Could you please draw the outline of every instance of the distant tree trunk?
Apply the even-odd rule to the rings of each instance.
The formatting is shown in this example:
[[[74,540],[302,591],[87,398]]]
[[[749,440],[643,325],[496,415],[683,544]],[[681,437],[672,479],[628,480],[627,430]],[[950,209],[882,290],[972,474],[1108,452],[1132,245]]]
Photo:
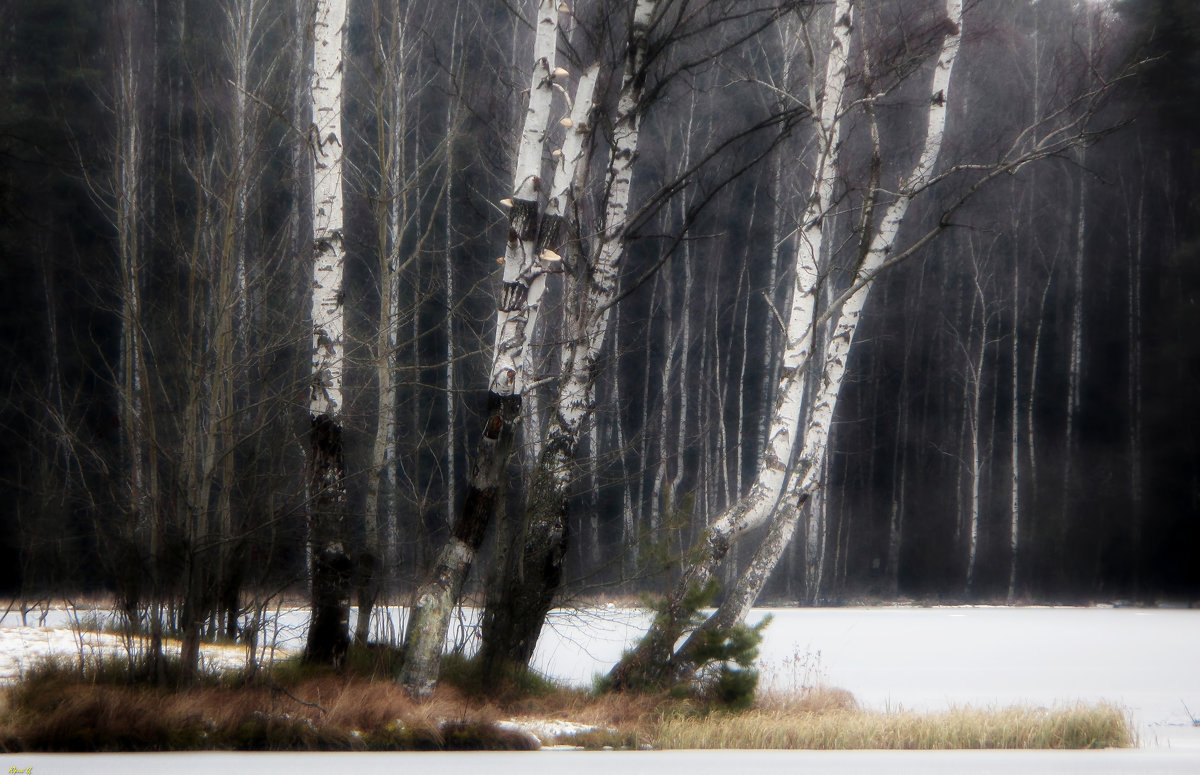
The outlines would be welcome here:
[[[112,169],[103,195],[112,199],[111,219],[116,233],[120,286],[118,295],[120,335],[115,377],[120,446],[118,503],[126,510],[127,520],[121,526],[122,552],[116,563],[119,601],[131,629],[138,624],[145,597],[159,594],[157,572],[160,538],[157,456],[149,379],[144,267],[146,260],[145,234],[152,217],[153,185],[149,185],[149,165],[151,156],[154,82],[157,53],[157,6],[122,0],[112,4],[110,21],[114,35],[115,58],[112,111],[116,129],[111,153]],[[162,665],[161,641],[156,641],[151,659]]]
[[[907,327],[900,377],[900,389],[898,398],[899,412],[893,448],[892,473],[892,494],[890,506],[887,562],[888,592],[894,599],[899,593],[904,534],[908,477],[908,442],[911,416],[909,386],[910,373],[917,328],[916,321],[911,319]],[[922,271],[918,273],[918,288],[912,300],[912,309],[919,310],[923,309],[924,286],[926,273]]]
[[[966,341],[961,343],[966,359],[967,375],[965,380],[966,420],[970,452],[966,460],[969,492],[966,547],[967,554],[964,589],[968,598],[973,593],[980,535],[982,513],[983,443],[983,405],[985,365],[989,343],[988,339],[990,316],[978,250],[973,243],[970,249],[972,261],[972,297]],[[978,350],[975,349],[976,313],[979,321]]]
[[[1142,599],[1142,550],[1144,526],[1143,501],[1143,422],[1142,281],[1143,253],[1145,242],[1145,211],[1146,181],[1143,176],[1137,187],[1136,206],[1130,214],[1127,235],[1129,242],[1129,261],[1127,271],[1127,300],[1129,312],[1127,370],[1127,399],[1129,422],[1127,439],[1130,464],[1130,496],[1132,511],[1131,517],[1133,590],[1136,599]],[[1139,142],[1139,157],[1142,150]]]
[[[1076,425],[1080,406],[1080,384],[1082,376],[1083,338],[1083,313],[1086,224],[1087,208],[1087,180],[1081,180],[1078,195],[1076,222],[1076,238],[1069,340],[1066,401],[1064,410],[1065,424],[1063,447],[1063,471],[1061,495],[1059,550],[1063,551],[1066,547],[1069,520],[1068,516],[1072,501]],[[1084,154],[1081,150],[1078,161],[1081,166],[1085,163]]]
[[[342,103],[343,39],[347,13],[347,0],[316,0],[314,20],[314,54],[311,90],[313,109],[309,137],[314,157],[312,204],[313,247],[312,316],[313,332],[313,368],[309,407],[310,415],[308,492],[311,559],[312,615],[304,656],[305,661],[340,665],[349,646],[349,602],[352,566],[348,553],[348,532],[343,445],[344,297],[343,285],[344,239],[343,228]]]
[[[445,370],[444,381],[447,436],[445,453],[446,509],[446,523],[451,525],[458,510],[457,492],[458,484],[457,461],[458,437],[456,377],[455,289],[454,244],[454,183],[457,172],[454,144],[452,138],[446,149],[446,160],[444,208],[444,284],[446,321],[445,328]],[[447,100],[445,123],[447,136],[453,138],[456,128],[455,113],[459,106],[452,100]],[[458,47],[460,11],[455,17],[451,40],[451,71],[456,73],[458,66],[454,58]]]
[[[118,365],[117,389],[122,446],[122,468],[125,473],[124,498],[130,519],[128,526],[131,550],[138,554],[144,551],[154,521],[148,434],[143,306],[143,238],[146,200],[145,179],[150,144],[145,98],[146,65],[140,53],[142,47],[138,35],[143,26],[138,3],[122,0],[114,10],[114,27],[118,36],[115,98],[116,140],[113,155],[115,165],[112,188],[115,193],[114,219],[121,276],[120,313],[121,334]],[[133,616],[139,594],[131,581],[130,599],[122,602]],[[140,568],[142,559],[135,555],[129,568]],[[135,569],[134,578],[141,578]]]
[[[1081,384],[1083,377],[1085,276],[1088,234],[1088,208],[1090,192],[1087,176],[1080,176],[1077,195],[1076,220],[1068,361],[1066,400],[1064,409],[1065,423],[1062,457],[1062,479],[1057,552],[1061,556],[1068,554],[1075,490],[1074,484],[1077,424],[1081,407]],[[1093,25],[1087,20],[1086,61],[1091,63],[1094,55]],[[1079,147],[1076,151],[1076,162],[1081,170],[1087,168],[1087,147]],[[1058,574],[1062,582],[1065,569],[1060,566]]]
[[[527,376],[526,342],[535,324],[547,271],[537,245],[544,144],[552,100],[554,75],[551,71],[558,39],[558,9],[553,0],[540,0],[535,25],[534,59],[527,111],[518,150],[509,215],[509,235],[504,259],[503,286],[498,303],[485,423],[462,510],[430,573],[419,589],[411,612],[405,642],[405,662],[398,680],[411,696],[428,697],[435,685],[450,618],[472,563],[496,511],[514,441],[514,423],[520,416]]]
[[[407,195],[403,178],[405,148],[405,39],[401,8],[389,3],[376,3],[375,29],[381,57],[377,64],[382,79],[377,94],[376,116],[378,145],[376,153],[380,167],[379,196],[376,211],[379,282],[379,324],[375,336],[374,355],[377,389],[377,420],[373,446],[371,470],[367,478],[364,518],[364,546],[356,561],[357,618],[354,638],[356,643],[368,642],[371,614],[392,554],[388,545],[396,502],[397,381],[400,305],[400,260]],[[383,9],[391,5],[391,17]]]
[[[1020,375],[1020,335],[1020,281],[1019,260],[1014,257],[1012,288],[1012,320],[1010,350],[1011,383],[1010,414],[1010,479],[1009,572],[1006,600],[1011,604],[1016,600],[1018,562],[1020,549],[1021,480],[1020,473],[1020,402],[1019,397]]]

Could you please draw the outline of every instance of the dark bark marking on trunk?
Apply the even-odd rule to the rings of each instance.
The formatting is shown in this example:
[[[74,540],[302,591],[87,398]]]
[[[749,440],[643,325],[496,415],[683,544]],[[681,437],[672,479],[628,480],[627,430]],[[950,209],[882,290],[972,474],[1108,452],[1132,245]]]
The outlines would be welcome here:
[[[349,601],[353,570],[351,561],[346,552],[345,483],[345,469],[341,424],[327,415],[313,417],[310,432],[310,504],[309,537],[312,553],[311,577],[313,615],[304,654],[304,661],[340,665],[349,647]]]

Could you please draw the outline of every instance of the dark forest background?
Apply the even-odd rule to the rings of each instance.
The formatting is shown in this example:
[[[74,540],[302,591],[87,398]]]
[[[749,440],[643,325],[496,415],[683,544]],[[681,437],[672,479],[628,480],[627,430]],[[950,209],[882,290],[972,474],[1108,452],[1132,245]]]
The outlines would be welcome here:
[[[855,600],[1194,601],[1200,598],[1200,163],[1200,7],[1189,0],[1005,1],[970,4],[945,157],[989,160],[1081,83],[1112,82],[1087,118],[1094,142],[1007,174],[955,213],[951,229],[880,278],[854,348],[821,490],[808,517],[817,552],[797,540],[764,593],[769,600],[828,604]],[[149,565],[181,573],[206,555],[193,527],[214,517],[185,495],[200,488],[230,516],[218,535],[227,583],[260,596],[304,589],[305,563],[304,467],[310,337],[305,209],[307,2],[291,0],[3,0],[0,4],[0,445],[0,591],[33,597],[78,590],[135,595]],[[655,72],[632,195],[639,212],[597,396],[598,410],[572,502],[567,587],[573,595],[659,591],[700,529],[753,480],[781,352],[775,309],[785,309],[791,239],[807,185],[804,125],[778,122],[727,146],[721,143],[779,109],[781,92],[807,93],[788,15],[759,2],[751,13],[681,30]],[[387,587],[401,599],[424,574],[459,503],[478,428],[506,215],[500,206],[515,149],[530,32],[524,2],[353,0],[346,69],[348,375],[345,440],[351,513],[362,531],[375,436],[381,254],[400,255],[401,304],[395,366],[400,431],[379,515]],[[517,514],[553,387],[563,303],[552,286],[538,341],[547,383],[528,403],[507,504]],[[863,15],[863,32],[888,37],[898,74],[922,42],[898,0],[876,0]],[[588,56],[620,58],[609,24],[623,4],[578,2],[576,40]],[[881,122],[894,137],[911,133],[911,94],[899,87],[880,107]],[[162,557],[144,557],[132,535],[146,519],[162,534]],[[688,184],[663,193],[664,183],[713,153]],[[838,227],[852,244],[856,219],[849,190]],[[950,192],[927,197],[915,220],[936,218]],[[971,515],[980,527],[976,566],[967,574]],[[1014,508],[1018,516],[1015,594],[1009,590]],[[133,461],[125,437],[146,438],[144,460]],[[398,121],[403,143],[384,146],[385,128]],[[387,212],[403,213],[392,233]]]

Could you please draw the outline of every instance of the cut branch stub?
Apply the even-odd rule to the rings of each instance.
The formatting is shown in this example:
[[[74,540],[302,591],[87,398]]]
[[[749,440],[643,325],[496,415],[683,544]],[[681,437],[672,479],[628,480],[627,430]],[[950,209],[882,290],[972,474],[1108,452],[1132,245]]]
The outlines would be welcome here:
[[[501,417],[497,415],[493,415],[487,419],[483,433],[485,439],[494,440],[498,439],[503,427],[503,422]]]

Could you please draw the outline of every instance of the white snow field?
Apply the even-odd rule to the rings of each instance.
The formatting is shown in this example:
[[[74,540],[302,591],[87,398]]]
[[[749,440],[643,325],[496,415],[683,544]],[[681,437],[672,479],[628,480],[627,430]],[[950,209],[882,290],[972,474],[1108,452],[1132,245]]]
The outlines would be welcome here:
[[[1143,747],[1200,749],[1200,610],[1155,608],[1071,607],[894,607],[754,609],[752,622],[772,615],[759,655],[763,686],[784,690],[820,683],[849,690],[864,708],[883,710],[937,710],[966,705],[985,708],[1013,706],[1054,707],[1076,703],[1106,701],[1128,710],[1137,726]],[[535,666],[548,674],[580,685],[611,665],[645,627],[645,616],[629,610],[554,613],[535,655]]]
[[[955,706],[996,707],[1019,705],[1050,708],[1081,702],[1107,701],[1127,710],[1141,735],[1139,750],[1090,752],[651,752],[542,754],[535,765],[527,756],[496,754],[406,754],[422,773],[449,773],[486,766],[490,775],[526,773],[554,765],[554,756],[572,755],[572,775],[609,771],[618,759],[624,775],[686,771],[691,775],[755,767],[823,772],[919,773],[1058,772],[1200,773],[1200,666],[1200,610],[1096,607],[891,607],[755,609],[754,620],[771,615],[760,657],[764,686],[784,690],[821,683],[850,690],[863,707],[882,710],[938,710]],[[610,607],[553,613],[535,656],[535,666],[546,675],[577,685],[587,685],[635,642],[648,620],[643,610]],[[72,657],[82,650],[123,649],[120,638],[87,636],[82,642],[69,626],[79,612],[51,608],[42,621],[23,626],[13,612],[0,621],[0,680],[12,680],[23,667],[50,652]],[[199,754],[170,760],[179,772],[253,767],[257,773],[327,772],[352,767],[355,772],[395,772],[394,754],[348,754],[350,761],[310,754],[296,756]],[[277,610],[267,631],[284,654],[298,649],[303,642],[305,612],[300,609]],[[0,771],[32,765],[40,773],[77,771],[80,757],[0,756]],[[88,757],[89,772],[124,772],[149,765],[155,757],[140,755],[129,757]],[[245,664],[245,650],[225,648],[205,652],[213,667]],[[470,610],[459,616],[453,640],[469,649],[477,617]],[[379,627],[399,627],[404,613],[392,608],[390,620],[377,622]]]

